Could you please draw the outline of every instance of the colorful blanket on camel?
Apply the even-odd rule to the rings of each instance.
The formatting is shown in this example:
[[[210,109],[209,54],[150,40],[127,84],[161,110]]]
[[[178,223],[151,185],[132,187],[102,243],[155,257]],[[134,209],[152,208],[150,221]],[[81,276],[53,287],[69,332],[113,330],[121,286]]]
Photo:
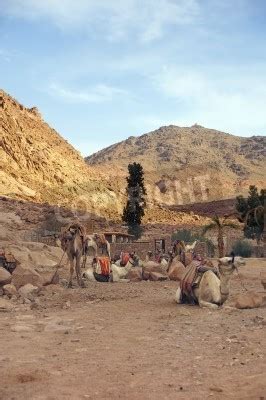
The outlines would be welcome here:
[[[181,294],[182,302],[196,303],[196,300],[193,293],[193,286],[195,283],[199,275],[198,270],[198,268],[202,265],[203,265],[202,261],[194,260],[193,260],[186,269],[186,270],[180,282]]]
[[[98,272],[97,270],[96,272],[101,274],[105,276],[109,276],[111,271],[111,265],[109,257],[97,257],[97,263],[100,267],[100,271]]]
[[[130,254],[126,252],[121,252],[120,260],[121,259],[120,265],[122,266],[126,266],[130,258]]]

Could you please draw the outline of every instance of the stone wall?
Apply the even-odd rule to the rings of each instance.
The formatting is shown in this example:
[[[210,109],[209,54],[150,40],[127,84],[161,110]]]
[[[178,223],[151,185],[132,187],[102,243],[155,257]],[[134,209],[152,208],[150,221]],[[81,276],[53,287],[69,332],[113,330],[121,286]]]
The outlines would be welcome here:
[[[148,251],[154,251],[154,245],[152,242],[148,241],[142,241],[142,242],[122,243],[112,243],[110,244],[111,248],[111,255],[113,256],[116,254],[120,254],[122,250],[123,251],[126,252],[130,252],[135,251],[138,256],[142,259],[145,259],[146,254],[147,255]]]

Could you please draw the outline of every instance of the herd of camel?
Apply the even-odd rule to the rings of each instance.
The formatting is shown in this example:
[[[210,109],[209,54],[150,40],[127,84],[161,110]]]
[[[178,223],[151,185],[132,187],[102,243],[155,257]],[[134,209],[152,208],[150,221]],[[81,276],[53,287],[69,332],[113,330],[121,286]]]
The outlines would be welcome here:
[[[218,267],[214,268],[211,260],[193,261],[191,257],[189,265],[185,266],[180,262],[181,253],[190,252],[194,249],[196,243],[189,245],[185,245],[184,242],[177,242],[169,256],[162,255],[159,260],[160,267],[164,269],[166,273],[170,273],[176,266],[183,268],[183,276],[188,278],[181,278],[180,285],[177,289],[175,299],[178,304],[184,302],[184,295],[186,286],[192,276],[196,276],[196,271],[202,272],[197,274],[200,278],[197,283],[190,286],[193,301],[203,307],[207,307],[212,309],[216,309],[225,302],[229,294],[229,285],[230,279],[234,271],[240,266],[245,264],[244,258],[233,256],[227,257],[218,258]],[[116,282],[128,282],[127,276],[130,270],[135,267],[142,267],[143,269],[150,264],[149,258],[151,253],[149,252],[145,261],[141,261],[135,253],[128,254],[127,263],[121,266],[121,260],[111,260],[110,245],[103,235],[98,234],[86,235],[85,229],[79,224],[71,224],[62,235],[60,239],[62,249],[67,255],[70,265],[70,273],[68,283],[68,287],[72,287],[72,280],[75,269],[79,287],[86,287],[84,280],[91,281],[96,281],[95,274],[100,261],[99,252],[109,260],[111,273],[109,281]],[[81,266],[86,267],[87,256],[92,248],[94,254],[92,264],[81,275]]]

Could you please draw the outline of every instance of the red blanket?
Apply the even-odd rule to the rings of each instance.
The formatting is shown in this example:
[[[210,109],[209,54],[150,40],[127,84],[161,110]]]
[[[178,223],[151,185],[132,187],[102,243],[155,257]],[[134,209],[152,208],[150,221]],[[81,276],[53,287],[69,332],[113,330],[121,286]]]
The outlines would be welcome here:
[[[99,257],[98,256],[97,261],[100,265],[101,269],[101,274],[105,276],[111,275],[110,274],[110,259],[107,257]]]
[[[129,253],[123,252],[121,252],[121,266],[126,266],[130,258],[130,257]]]

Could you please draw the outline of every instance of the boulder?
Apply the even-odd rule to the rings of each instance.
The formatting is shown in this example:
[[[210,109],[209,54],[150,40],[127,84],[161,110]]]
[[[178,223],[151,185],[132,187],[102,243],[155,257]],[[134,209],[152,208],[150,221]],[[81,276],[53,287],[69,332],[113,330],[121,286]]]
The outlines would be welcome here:
[[[8,284],[3,286],[3,291],[4,295],[7,295],[10,299],[12,296],[16,296],[18,293],[15,286],[12,284]]]
[[[184,265],[181,262],[177,261],[170,266],[168,273],[169,279],[174,281],[178,281],[180,282],[183,275],[186,269]]]
[[[132,282],[138,282],[142,280],[142,268],[138,267],[134,267],[136,268],[132,268],[128,273],[126,277],[126,279],[128,279]]]
[[[257,308],[263,305],[264,304],[266,299],[264,295],[250,291],[251,292],[248,292],[242,293],[236,296],[234,302],[234,307],[238,308],[239,309],[246,309]]]
[[[17,290],[21,287],[29,283],[35,286],[41,287],[43,284],[43,280],[39,273],[34,270],[33,268],[24,266],[23,265],[19,265],[16,269],[12,275],[12,283],[16,288]]]
[[[12,311],[12,310],[14,307],[14,305],[8,300],[1,298],[0,299],[0,312],[7,312]]]
[[[0,267],[0,286],[3,286],[10,283],[12,279],[12,275],[5,269],[6,268]]]
[[[33,286],[33,285],[29,283],[19,288],[18,292],[21,297],[25,299],[31,300],[35,299],[34,298],[38,293],[40,289],[36,286]]]
[[[57,285],[58,283],[59,285],[59,276],[58,272],[54,272],[50,273],[42,274],[43,282],[43,286],[47,286],[51,284]]]
[[[168,276],[158,272],[153,272],[152,270],[149,275],[149,279],[152,281],[163,281],[168,280]]]

